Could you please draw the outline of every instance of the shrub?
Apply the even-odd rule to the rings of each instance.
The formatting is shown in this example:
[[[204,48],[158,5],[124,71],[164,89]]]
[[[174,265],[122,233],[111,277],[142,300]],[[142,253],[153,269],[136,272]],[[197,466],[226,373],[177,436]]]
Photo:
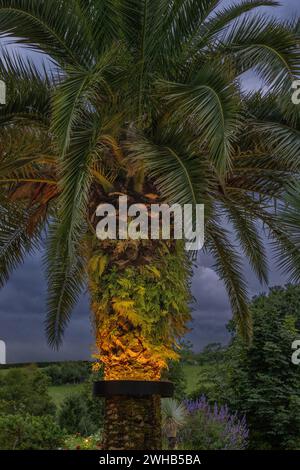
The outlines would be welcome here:
[[[170,381],[174,384],[174,396],[176,400],[182,401],[186,394],[186,390],[187,382],[184,371],[182,361],[170,361],[168,370],[165,374],[164,378]]]
[[[62,385],[62,375],[61,370],[62,370],[61,366],[57,364],[53,364],[45,368],[44,371],[46,373],[50,380],[52,385]]]
[[[226,386],[228,379],[228,366],[225,359],[217,362],[212,362],[204,363],[199,367],[198,384],[196,390],[189,394],[189,398],[192,400],[197,400],[199,396],[205,395],[212,406],[216,401],[220,406],[228,401],[228,390]]]
[[[179,428],[184,426],[186,418],[186,409],[183,403],[179,403],[174,399],[169,398],[162,400],[162,413],[163,435],[168,439],[168,445],[169,449],[174,449],[177,444],[177,437]]]
[[[196,358],[199,365],[210,364],[216,364],[222,362],[223,362],[224,356],[226,352],[226,348],[219,343],[211,343],[209,344],[203,348],[203,351],[195,355]]]
[[[84,436],[89,436],[97,432],[101,429],[103,421],[103,400],[92,397],[92,385],[90,380],[84,387],[83,391],[73,394],[67,397],[62,404],[59,414],[59,425],[63,428],[70,434],[79,433]]]
[[[280,287],[270,289],[269,294],[256,297],[252,302],[251,309],[253,320],[253,340],[250,346],[246,344],[236,335],[230,349],[230,361],[228,365],[229,374],[228,395],[228,402],[231,408],[246,416],[250,431],[250,448],[255,449],[299,449],[300,439],[300,398],[299,394],[300,382],[299,366],[293,365],[291,359],[292,351],[291,346],[293,341],[300,336],[300,286],[289,285],[284,288]]]
[[[57,385],[82,383],[87,380],[90,375],[90,364],[85,362],[64,362],[60,364],[54,364],[45,368],[44,370],[51,380],[52,385]]]
[[[218,407],[216,403],[214,407],[211,407],[205,397],[203,396],[195,401],[190,401],[186,402],[187,414],[186,423],[181,432],[179,438],[182,447],[187,450],[241,450],[247,448],[248,438],[248,431],[245,418],[239,419],[236,414],[231,414],[226,406]]]
[[[55,406],[48,393],[49,379],[46,375],[35,366],[31,366],[23,368],[10,370],[4,375],[0,377],[0,413],[7,414],[24,413],[36,416],[49,415],[54,415],[56,410]]]
[[[56,449],[63,445],[65,436],[63,432],[59,427],[52,416],[45,416],[41,417],[28,415],[15,414],[13,415],[0,415],[0,450],[37,450]]]

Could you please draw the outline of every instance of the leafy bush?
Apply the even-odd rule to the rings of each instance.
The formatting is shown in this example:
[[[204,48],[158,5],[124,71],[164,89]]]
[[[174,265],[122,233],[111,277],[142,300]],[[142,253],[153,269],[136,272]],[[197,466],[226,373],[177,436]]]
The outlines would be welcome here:
[[[187,414],[186,423],[180,432],[179,439],[181,447],[187,450],[242,450],[247,447],[248,439],[248,430],[245,419],[239,419],[236,414],[231,414],[226,406],[218,407],[215,403],[215,407],[211,407],[205,397],[203,396],[195,401],[190,401],[186,402]]]
[[[63,445],[65,436],[52,416],[42,416],[42,417],[27,415],[16,414],[12,415],[0,415],[0,450],[37,450],[56,449]]]
[[[54,364],[49,366],[44,369],[45,373],[49,376],[53,385],[59,385],[68,384],[73,383],[71,384],[81,383],[87,380],[90,374],[90,364],[85,362],[64,362],[60,364]]]
[[[208,364],[214,364],[218,363],[223,362],[224,356],[226,352],[226,347],[223,346],[219,343],[210,343],[203,348],[202,352],[195,354],[195,356],[199,365]]]
[[[174,395],[175,399],[179,400],[183,400],[186,394],[186,390],[187,382],[186,377],[184,373],[183,365],[182,361],[170,361],[168,370],[165,374],[165,378],[170,381],[174,384]]]
[[[35,416],[50,415],[54,415],[56,410],[55,406],[48,393],[49,379],[46,375],[35,366],[31,366],[20,369],[13,369],[0,376],[0,414],[10,414],[27,413]]]
[[[228,377],[229,369],[228,364],[226,361],[226,353],[224,353],[224,359],[220,361],[204,363],[199,367],[198,381],[198,385],[195,391],[192,392],[188,397],[193,400],[197,400],[199,396],[205,395],[210,404],[214,404],[216,402],[220,405],[225,404],[228,400],[228,391],[225,386],[228,381]]]
[[[103,424],[103,400],[92,397],[92,386],[91,382],[88,382],[82,391],[71,395],[67,397],[62,404],[58,417],[60,426],[65,429],[70,434],[74,434],[78,433],[84,436],[89,436],[100,431]]]
[[[279,287],[271,289],[269,295],[260,295],[253,300],[251,307],[253,318],[253,340],[251,346],[245,344],[236,336],[230,349],[230,359],[228,366],[230,373],[230,380],[228,386],[228,398],[230,407],[246,415],[250,430],[250,447],[254,449],[298,449],[300,445],[300,399],[299,395],[300,381],[299,366],[293,365],[291,361],[292,351],[291,347],[293,340],[300,336],[300,287],[290,285],[283,288]]]

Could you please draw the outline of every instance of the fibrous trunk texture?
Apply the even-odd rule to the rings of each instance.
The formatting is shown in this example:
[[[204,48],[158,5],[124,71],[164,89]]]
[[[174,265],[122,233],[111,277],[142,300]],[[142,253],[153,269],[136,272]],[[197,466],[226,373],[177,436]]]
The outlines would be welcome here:
[[[176,346],[178,340],[186,331],[186,323],[190,320],[189,303],[190,299],[189,282],[190,266],[183,245],[174,241],[118,240],[102,242],[96,241],[92,247],[89,265],[89,273],[92,311],[93,311],[96,342],[96,351],[95,356],[98,360],[99,367],[104,366],[104,380],[131,380],[154,381],[160,380],[162,371],[166,368],[169,360],[177,358]],[[119,396],[106,399],[104,449],[134,449],[151,450],[161,449],[161,421],[160,398],[156,396],[139,398]]]
[[[96,341],[96,356],[104,366],[105,380],[160,380],[162,370],[166,368],[169,360],[177,358],[176,345],[178,340],[186,331],[186,324],[190,319],[189,306],[190,296],[188,280],[189,266],[184,249],[179,243],[172,242],[126,241],[102,242],[101,249],[94,249],[89,264],[89,272]]]
[[[148,397],[138,397],[116,396],[106,399],[104,439],[103,445],[106,450],[158,450],[162,449],[161,416],[161,399],[156,394]]]

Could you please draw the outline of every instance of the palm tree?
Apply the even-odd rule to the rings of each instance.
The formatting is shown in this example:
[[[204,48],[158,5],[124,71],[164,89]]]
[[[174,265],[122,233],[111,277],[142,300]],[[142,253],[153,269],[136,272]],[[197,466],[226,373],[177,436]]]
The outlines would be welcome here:
[[[284,255],[283,263],[297,276],[299,272],[299,254],[285,230],[285,224],[273,211],[284,197],[286,184],[299,176],[299,128],[296,120],[289,117],[286,93],[293,79],[299,75],[300,55],[295,24],[283,24],[252,12],[256,7],[277,5],[273,0],[245,1],[225,8],[220,0],[54,0],[47,2],[28,0],[0,0],[0,33],[31,49],[43,52],[52,63],[38,69],[30,60],[3,52],[1,74],[9,93],[7,105],[0,110],[1,136],[0,167],[0,285],[4,283],[31,250],[40,248],[46,238],[45,260],[48,283],[46,332],[51,346],[59,347],[72,311],[83,289],[88,285],[96,340],[95,355],[103,365],[106,379],[158,380],[169,359],[175,359],[177,339],[185,333],[189,315],[191,263],[181,242],[173,240],[121,240],[100,242],[95,235],[95,208],[104,201],[115,204],[120,194],[126,194],[131,202],[205,203],[205,250],[214,257],[216,271],[225,283],[238,329],[245,338],[251,338],[251,320],[248,308],[246,283],[242,270],[245,255],[261,282],[267,282],[267,260],[260,228],[264,228],[278,255]],[[155,449],[161,446],[160,400],[156,395],[148,398],[107,397],[104,446],[111,449]],[[245,96],[240,87],[241,75],[254,68],[263,81],[268,93]],[[279,126],[295,138],[291,141],[278,132]]]

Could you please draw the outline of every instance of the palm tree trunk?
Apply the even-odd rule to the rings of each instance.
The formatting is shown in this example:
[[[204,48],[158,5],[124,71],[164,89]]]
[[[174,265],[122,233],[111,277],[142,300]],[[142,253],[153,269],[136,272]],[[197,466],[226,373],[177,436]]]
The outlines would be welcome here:
[[[104,379],[116,381],[160,381],[162,370],[167,367],[168,360],[177,358],[175,347],[177,338],[186,332],[186,323],[191,318],[188,306],[190,295],[188,280],[189,274],[189,264],[183,247],[173,242],[166,242],[108,241],[101,244],[101,250],[93,250],[89,265],[90,288],[96,340],[96,357],[104,367]],[[118,395],[106,398],[106,403],[103,448],[110,450],[115,449],[158,450],[162,448],[161,411],[160,397],[155,395],[138,397]]]
[[[161,401],[160,397],[156,395],[138,398],[126,396],[116,396],[106,399],[105,414],[105,423],[103,447],[107,450],[158,450],[162,449],[161,414]]]

